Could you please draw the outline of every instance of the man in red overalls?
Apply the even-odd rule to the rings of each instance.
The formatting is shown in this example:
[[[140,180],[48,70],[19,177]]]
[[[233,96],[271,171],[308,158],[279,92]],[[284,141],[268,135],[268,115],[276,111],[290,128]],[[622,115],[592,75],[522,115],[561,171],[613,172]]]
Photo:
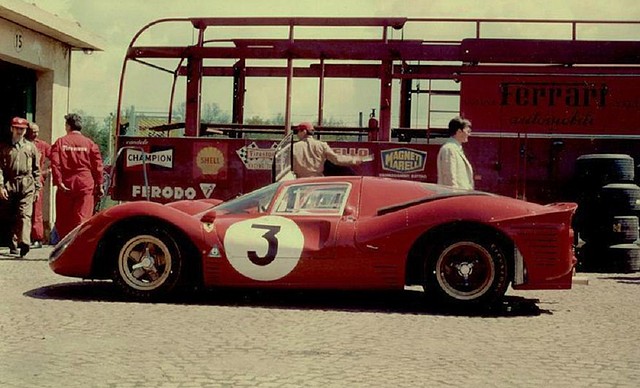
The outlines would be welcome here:
[[[34,123],[30,123],[25,137],[34,144],[40,155],[40,177],[41,187],[44,187],[44,183],[49,173],[49,170],[45,168],[45,159],[50,160],[51,145],[44,141],[38,138],[39,130],[39,126]],[[33,207],[31,236],[32,248],[41,248],[44,240],[43,207],[43,199],[44,195],[38,195],[34,201]]]
[[[93,215],[94,205],[94,195],[102,196],[103,163],[98,146],[90,139],[81,134],[82,120],[78,114],[67,114],[65,118],[65,127],[67,134],[56,141],[51,149],[51,161],[53,184],[58,188],[56,194],[56,217],[55,228],[60,239],[64,238],[69,232]]]

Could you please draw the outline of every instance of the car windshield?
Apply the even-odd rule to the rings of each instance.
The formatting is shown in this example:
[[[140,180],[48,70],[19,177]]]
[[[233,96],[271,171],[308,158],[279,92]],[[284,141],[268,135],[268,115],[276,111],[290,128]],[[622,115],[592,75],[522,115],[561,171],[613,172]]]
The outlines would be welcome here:
[[[276,192],[282,183],[280,182],[276,182],[247,194],[238,197],[214,207],[215,211],[220,211],[227,214],[248,213],[264,213],[268,208]]]

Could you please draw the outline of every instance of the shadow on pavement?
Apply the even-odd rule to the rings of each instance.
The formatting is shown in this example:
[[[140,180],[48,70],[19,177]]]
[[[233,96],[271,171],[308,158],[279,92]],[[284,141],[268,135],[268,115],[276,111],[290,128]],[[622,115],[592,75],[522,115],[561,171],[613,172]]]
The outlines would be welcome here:
[[[361,312],[379,312],[409,314],[451,315],[477,317],[505,317],[536,316],[552,313],[537,306],[538,300],[515,296],[506,296],[501,303],[490,309],[464,309],[434,304],[427,301],[423,292],[411,290],[397,291],[319,291],[232,289],[224,288],[178,293],[162,300],[161,303],[192,305],[228,306],[312,310],[327,310]],[[132,302],[126,296],[122,295],[110,281],[84,281],[82,282],[62,283],[30,290],[24,294],[32,298],[43,299],[112,302]]]
[[[629,284],[640,285],[640,276],[603,276],[598,278],[601,279],[614,280],[620,283],[625,284]]]
[[[49,246],[46,246],[39,248],[32,247],[25,257],[21,258],[18,254],[14,254],[10,253],[10,249],[3,245],[0,249],[0,261],[48,261],[49,255],[51,250]]]

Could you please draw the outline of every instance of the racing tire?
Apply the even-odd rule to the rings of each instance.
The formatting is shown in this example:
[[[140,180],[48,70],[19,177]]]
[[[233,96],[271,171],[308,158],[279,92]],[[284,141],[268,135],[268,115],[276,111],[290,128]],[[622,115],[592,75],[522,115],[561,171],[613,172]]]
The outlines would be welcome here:
[[[130,232],[121,239],[116,250],[116,257],[113,273],[113,280],[117,287],[127,296],[140,300],[155,300],[166,296],[175,289],[180,279],[183,265],[181,251],[177,243],[163,227],[144,227],[138,230]]]
[[[630,183],[612,183],[602,187],[600,194],[600,210],[607,212],[610,214],[624,214],[624,215],[640,213],[640,186]]]
[[[505,253],[501,245],[492,239],[479,236],[461,234],[457,237],[447,239],[432,250],[425,263],[426,277],[426,282],[424,287],[428,297],[434,296],[436,301],[444,305],[455,307],[491,307],[503,297],[509,284],[509,267]]]
[[[615,273],[631,273],[640,271],[640,247],[636,244],[619,244],[608,246],[603,246],[598,244],[586,243],[577,254],[579,261],[578,269],[584,272]]]
[[[640,271],[640,247],[636,244],[619,244],[608,247],[612,258],[611,267],[614,272],[621,273],[632,273]]]
[[[632,243],[640,238],[638,216],[605,216],[601,217],[594,217],[583,224],[579,232],[582,239],[587,242],[592,242],[604,245],[611,245],[628,243]]]
[[[579,185],[586,189],[593,188],[597,189],[602,186],[612,183],[618,182],[633,182],[635,173],[634,159],[630,155],[622,154],[589,154],[580,156],[576,159],[575,168],[575,174]]]

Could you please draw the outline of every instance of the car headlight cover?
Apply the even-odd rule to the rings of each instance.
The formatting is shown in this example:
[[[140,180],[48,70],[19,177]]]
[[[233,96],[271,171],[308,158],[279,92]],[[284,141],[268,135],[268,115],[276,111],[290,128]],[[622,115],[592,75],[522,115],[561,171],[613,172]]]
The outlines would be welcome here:
[[[51,263],[58,259],[60,256],[69,245],[75,239],[79,232],[82,226],[82,224],[75,228],[62,239],[58,243],[54,248],[49,257],[49,263]]]

